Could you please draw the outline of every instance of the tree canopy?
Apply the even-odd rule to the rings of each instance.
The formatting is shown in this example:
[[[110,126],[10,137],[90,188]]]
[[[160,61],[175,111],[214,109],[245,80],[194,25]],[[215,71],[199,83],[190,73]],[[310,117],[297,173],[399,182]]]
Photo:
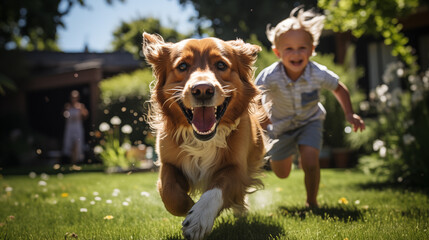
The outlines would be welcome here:
[[[155,33],[159,34],[163,37],[165,41],[172,42],[176,42],[191,36],[191,34],[186,35],[180,33],[175,30],[170,28],[162,27],[160,22],[158,19],[150,18],[142,18],[126,22],[122,22],[119,27],[116,28],[113,33],[113,39],[112,43],[113,50],[118,51],[127,51],[133,54],[137,58],[143,59],[142,48],[142,35],[143,31],[150,33]]]
[[[85,0],[30,0],[8,1],[2,0],[0,3],[0,50],[22,49],[29,50],[60,50],[56,44],[57,36],[57,29],[59,26],[64,28],[66,27],[63,21],[63,17],[69,13],[73,6],[78,5],[84,7],[86,6]],[[104,0],[109,4],[115,0]]]
[[[224,0],[178,0],[181,5],[192,4],[198,13],[198,16],[193,20],[196,24],[200,35],[203,31],[202,27],[205,21],[209,20],[216,36],[226,40],[232,40],[237,38],[250,39],[251,34],[256,34],[258,40],[268,47],[272,46],[265,36],[267,24],[275,25],[282,20],[288,17],[292,9],[302,4],[307,8],[317,7],[317,0],[311,0],[292,1],[276,0],[265,1],[255,0],[238,0],[234,1]]]

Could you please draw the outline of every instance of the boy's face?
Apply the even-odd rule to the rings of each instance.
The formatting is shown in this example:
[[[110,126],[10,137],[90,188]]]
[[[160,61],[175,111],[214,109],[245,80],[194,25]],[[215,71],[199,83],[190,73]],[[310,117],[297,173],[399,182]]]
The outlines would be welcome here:
[[[310,34],[304,30],[300,29],[295,30],[290,30],[280,36],[276,43],[276,45],[273,49],[274,52],[281,60],[286,69],[287,75],[293,80],[297,80],[301,76],[304,71],[315,48],[312,43],[312,40]]]

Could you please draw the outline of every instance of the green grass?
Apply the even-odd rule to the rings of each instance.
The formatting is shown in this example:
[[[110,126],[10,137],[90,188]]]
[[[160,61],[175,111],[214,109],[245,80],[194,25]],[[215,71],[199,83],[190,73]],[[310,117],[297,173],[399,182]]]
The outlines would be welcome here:
[[[263,177],[265,188],[249,196],[250,211],[246,217],[235,218],[231,211],[224,211],[217,220],[209,239],[370,239],[429,239],[429,200],[427,192],[400,188],[379,184],[373,181],[372,177],[351,171],[322,170],[322,177],[319,195],[320,210],[309,210],[304,208],[305,194],[302,171],[294,170],[288,179],[280,180],[270,172],[266,172]],[[164,208],[156,189],[157,173],[108,174],[100,173],[76,173],[60,175],[49,175],[45,186],[39,184],[41,177],[31,178],[27,175],[16,176],[3,176],[0,180],[0,239],[183,239],[181,235],[181,223],[184,218],[171,216]],[[349,204],[338,204],[340,198],[346,198]],[[114,218],[109,220],[103,218],[110,215]],[[88,212],[81,212],[81,208],[86,208]],[[112,196],[118,188],[117,196]],[[85,202],[79,199],[85,197]]]

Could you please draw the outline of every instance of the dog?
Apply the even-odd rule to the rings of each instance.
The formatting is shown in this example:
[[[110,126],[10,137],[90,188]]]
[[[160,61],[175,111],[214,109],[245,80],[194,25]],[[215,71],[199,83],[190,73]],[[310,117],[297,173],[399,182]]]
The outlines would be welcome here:
[[[245,43],[241,40],[225,41],[216,38],[188,39],[175,43],[165,42],[161,36],[155,34],[143,33],[143,52],[147,62],[151,65],[156,81],[152,87],[151,108],[148,115],[149,121],[157,136],[156,150],[159,157],[160,169],[157,186],[166,209],[175,216],[185,216],[182,226],[183,236],[188,239],[201,239],[211,232],[215,219],[223,209],[232,208],[236,212],[246,211],[245,195],[255,189],[263,186],[261,180],[257,178],[264,164],[263,157],[265,153],[263,131],[260,122],[266,117],[258,100],[259,90],[253,83],[254,70],[253,65],[261,48],[256,45]],[[193,199],[198,194],[202,195],[195,204]]]

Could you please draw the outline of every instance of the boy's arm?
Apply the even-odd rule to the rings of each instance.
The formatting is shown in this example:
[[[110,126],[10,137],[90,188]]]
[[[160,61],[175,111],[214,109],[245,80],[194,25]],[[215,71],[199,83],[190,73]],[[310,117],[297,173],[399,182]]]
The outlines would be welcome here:
[[[353,125],[354,129],[354,131],[361,130],[361,131],[365,129],[365,125],[363,120],[362,120],[360,116],[354,113],[352,107],[349,92],[347,88],[343,83],[339,82],[338,87],[333,91],[332,91],[334,95],[340,104],[344,112],[347,121]]]

